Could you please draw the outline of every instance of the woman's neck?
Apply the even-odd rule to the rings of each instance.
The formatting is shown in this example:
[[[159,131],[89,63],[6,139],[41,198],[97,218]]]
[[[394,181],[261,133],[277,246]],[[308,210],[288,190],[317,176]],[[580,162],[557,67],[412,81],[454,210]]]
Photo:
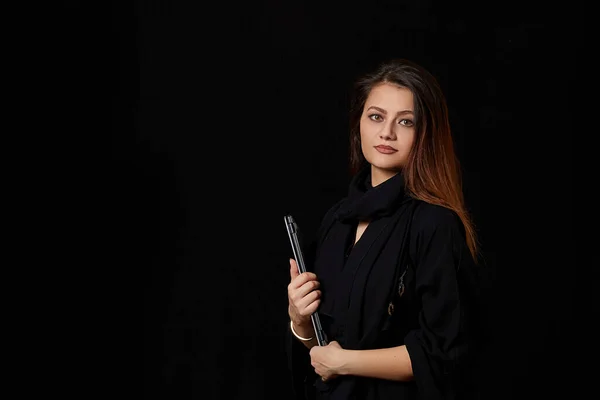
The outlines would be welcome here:
[[[374,187],[382,183],[396,175],[399,171],[384,169],[371,165],[371,185]]]

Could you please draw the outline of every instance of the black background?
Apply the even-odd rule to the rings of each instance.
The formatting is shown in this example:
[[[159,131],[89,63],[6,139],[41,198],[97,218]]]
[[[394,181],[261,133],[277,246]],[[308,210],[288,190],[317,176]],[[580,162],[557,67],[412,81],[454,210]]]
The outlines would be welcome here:
[[[132,369],[143,363],[145,399],[235,399],[292,398],[282,340],[287,324],[288,243],[282,216],[291,211],[307,233],[315,229],[324,211],[347,190],[347,110],[352,79],[389,56],[409,58],[427,67],[439,80],[447,96],[455,139],[464,174],[466,199],[480,234],[485,261],[484,297],[489,338],[477,376],[479,399],[525,399],[559,395],[577,399],[587,378],[578,366],[584,356],[577,348],[582,310],[576,304],[575,249],[572,233],[572,172],[576,87],[583,45],[583,8],[575,1],[552,8],[548,3],[500,2],[371,1],[367,2],[270,1],[254,2],[139,1],[114,3],[108,39],[113,161],[108,183],[115,250],[123,254],[119,291],[139,294],[124,320],[136,320],[143,308],[143,326],[132,334],[136,351],[143,341],[143,356]]]

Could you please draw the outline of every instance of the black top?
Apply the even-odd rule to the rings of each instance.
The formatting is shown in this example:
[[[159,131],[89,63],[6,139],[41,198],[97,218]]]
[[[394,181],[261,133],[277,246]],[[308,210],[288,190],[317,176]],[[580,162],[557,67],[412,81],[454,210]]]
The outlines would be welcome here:
[[[288,332],[288,355],[297,398],[342,400],[353,399],[461,399],[462,372],[468,361],[470,343],[468,318],[473,292],[472,282],[473,264],[466,242],[463,225],[457,215],[449,209],[415,200],[404,193],[403,176],[399,174],[375,187],[370,185],[370,169],[363,169],[351,182],[348,196],[333,206],[324,217],[315,241],[307,254],[307,269],[314,271],[321,284],[322,298],[318,312],[329,341],[337,340],[343,348],[361,350],[405,345],[410,356],[415,379],[409,383],[351,376],[341,376],[323,383],[311,367],[308,349]],[[353,245],[357,225],[360,220],[371,221],[359,241]]]

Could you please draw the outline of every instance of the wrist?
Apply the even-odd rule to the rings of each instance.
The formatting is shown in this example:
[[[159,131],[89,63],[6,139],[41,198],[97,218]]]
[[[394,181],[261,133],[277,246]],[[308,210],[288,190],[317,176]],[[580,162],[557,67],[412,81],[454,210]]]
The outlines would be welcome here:
[[[309,329],[300,328],[300,333],[296,330],[299,329],[294,327],[294,321],[290,320],[290,328],[292,332],[293,335],[299,340],[303,342],[309,342],[313,341],[314,337],[314,335],[313,337],[314,331],[312,329],[308,330]],[[310,334],[312,336],[307,336]]]
[[[310,319],[291,319],[292,322],[295,329],[304,331],[309,329],[312,330],[312,323]]]
[[[288,307],[288,314],[290,321],[292,321],[294,325],[294,327],[301,326],[299,327],[304,326],[308,323],[306,322],[311,322],[310,318],[298,316],[296,313],[292,312],[291,307]]]
[[[304,341],[308,341],[305,339],[314,339],[314,330],[311,324],[302,323],[298,324],[294,321],[290,319],[290,327],[295,336]]]
[[[338,375],[352,375],[353,367],[356,363],[356,359],[357,351],[353,350],[341,349],[340,358],[340,366],[337,372]]]

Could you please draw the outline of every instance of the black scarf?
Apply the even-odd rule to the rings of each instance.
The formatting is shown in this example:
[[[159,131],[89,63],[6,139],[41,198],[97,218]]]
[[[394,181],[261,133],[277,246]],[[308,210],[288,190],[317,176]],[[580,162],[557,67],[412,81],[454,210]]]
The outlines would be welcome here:
[[[371,220],[392,214],[397,208],[400,202],[405,199],[405,188],[403,175],[399,173],[375,187],[372,186],[370,167],[365,167],[356,174],[350,183],[347,197],[334,214],[334,219],[347,223],[356,222],[362,220]]]
[[[414,209],[418,203],[405,193],[403,175],[399,173],[375,187],[371,186],[370,166],[360,171],[351,181],[347,197],[332,210],[324,221],[320,245],[317,251],[314,268],[320,282],[323,295],[319,313],[330,341],[337,340],[343,348],[358,350],[376,348],[381,331],[388,322],[387,308],[397,290],[396,285],[407,261],[408,249],[406,242]],[[380,395],[381,391],[374,386],[387,385],[385,381],[343,375],[327,383],[315,378],[315,385],[320,398],[331,399],[352,399],[359,395],[365,399]],[[362,220],[371,221],[358,242],[354,244],[357,223]]]

